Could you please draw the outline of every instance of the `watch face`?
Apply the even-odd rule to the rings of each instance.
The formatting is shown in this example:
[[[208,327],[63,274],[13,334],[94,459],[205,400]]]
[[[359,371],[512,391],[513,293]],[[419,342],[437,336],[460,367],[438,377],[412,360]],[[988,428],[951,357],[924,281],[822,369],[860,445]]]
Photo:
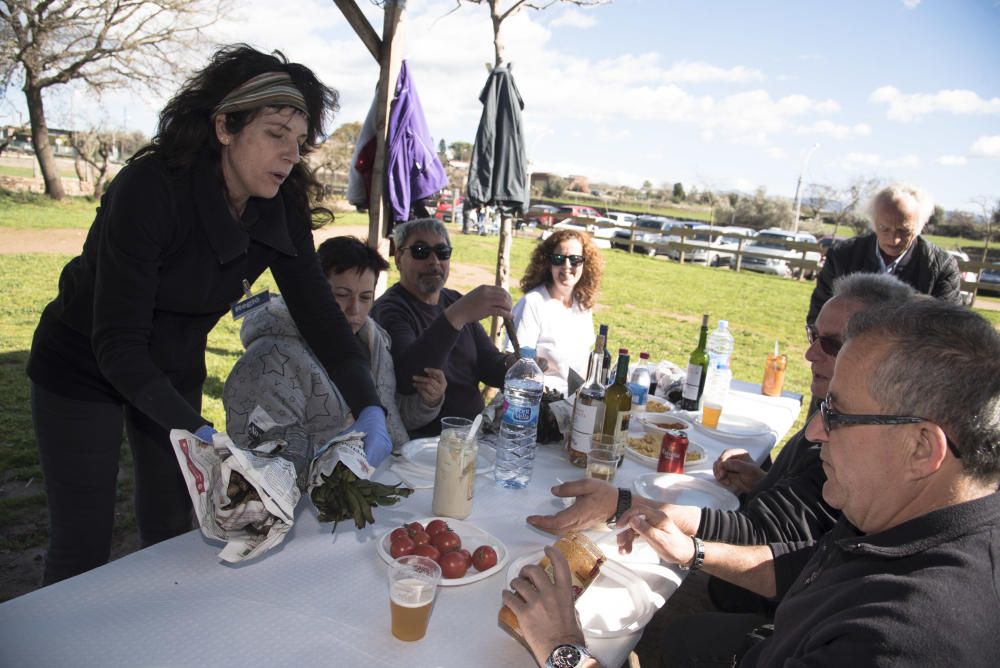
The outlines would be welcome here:
[[[554,650],[552,654],[552,665],[556,668],[576,668],[582,657],[580,650],[576,646],[570,645],[561,645]]]

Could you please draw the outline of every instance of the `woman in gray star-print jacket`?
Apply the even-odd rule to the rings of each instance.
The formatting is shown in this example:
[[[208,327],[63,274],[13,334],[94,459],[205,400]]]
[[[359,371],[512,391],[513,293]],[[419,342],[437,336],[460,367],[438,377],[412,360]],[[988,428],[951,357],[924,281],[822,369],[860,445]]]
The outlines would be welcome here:
[[[265,432],[275,427],[299,426],[306,430],[314,447],[318,447],[344,430],[353,420],[349,407],[302,337],[281,297],[276,295],[264,308],[247,316],[241,328],[241,339],[246,350],[237,362],[226,382],[223,394],[227,422],[226,431],[236,444],[245,447],[253,446]],[[380,399],[387,410],[386,424],[395,450],[409,439],[407,430],[422,426],[438,415],[444,395],[433,407],[424,405],[419,394],[397,395],[388,333],[368,317],[357,334],[370,356],[371,367]]]

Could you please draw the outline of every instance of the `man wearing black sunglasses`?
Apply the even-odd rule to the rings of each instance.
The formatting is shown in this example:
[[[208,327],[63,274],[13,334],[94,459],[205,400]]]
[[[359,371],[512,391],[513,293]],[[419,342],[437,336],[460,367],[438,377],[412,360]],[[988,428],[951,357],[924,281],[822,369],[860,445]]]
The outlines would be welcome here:
[[[452,252],[448,232],[443,224],[432,218],[414,220],[397,226],[393,232],[396,249],[394,259],[400,275],[399,281],[375,302],[371,315],[389,334],[392,340],[392,355],[397,377],[397,391],[403,395],[415,392],[414,381],[424,374],[427,367],[443,369],[447,384],[444,402],[436,418],[424,426],[410,431],[413,438],[440,434],[440,418],[448,416],[473,418],[485,407],[478,387],[481,382],[497,388],[502,387],[507,368],[515,359],[495,348],[479,321],[488,316],[511,317],[511,297],[504,289],[483,284],[464,295],[444,287],[448,279]]]

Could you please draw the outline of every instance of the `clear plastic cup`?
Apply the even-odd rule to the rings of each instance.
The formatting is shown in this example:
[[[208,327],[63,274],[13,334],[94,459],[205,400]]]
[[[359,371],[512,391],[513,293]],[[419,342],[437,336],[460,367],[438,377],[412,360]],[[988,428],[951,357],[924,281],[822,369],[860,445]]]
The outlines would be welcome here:
[[[430,558],[416,555],[407,555],[398,558],[390,565],[388,575],[391,617],[391,629],[394,636],[405,641],[415,641],[423,638],[426,632],[438,585],[442,576],[440,566]]]

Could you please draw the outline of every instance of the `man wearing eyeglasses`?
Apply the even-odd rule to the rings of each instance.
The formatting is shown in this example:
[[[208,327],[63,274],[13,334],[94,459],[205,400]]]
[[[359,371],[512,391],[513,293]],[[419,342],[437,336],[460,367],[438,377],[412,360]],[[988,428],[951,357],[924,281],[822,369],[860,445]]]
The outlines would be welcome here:
[[[618,536],[620,549],[628,552],[636,536],[642,536],[666,562],[695,566],[766,596],[784,595],[775,615],[773,634],[742,654],[740,667],[788,665],[833,666],[1000,666],[1000,643],[996,620],[1000,618],[1000,492],[1000,333],[972,310],[928,298],[918,298],[899,306],[865,310],[851,318],[826,399],[807,426],[806,437],[821,444],[821,460],[827,477],[822,496],[843,514],[834,529],[815,545],[736,546],[712,542],[697,547],[662,511],[636,507],[624,513],[619,521],[630,528]],[[539,580],[539,586],[521,601],[506,592],[503,600],[535,627],[521,626],[532,649],[574,637],[575,626],[558,614],[564,592]],[[739,648],[719,642],[711,658],[718,661],[737,656]],[[565,560],[553,558],[557,583],[564,576]],[[697,622],[710,626],[719,616],[705,615]]]
[[[884,188],[876,194],[870,205],[869,216],[872,222],[872,232],[838,243],[827,252],[825,263],[817,278],[806,320],[810,324],[814,323],[823,304],[831,297],[833,282],[837,277],[857,272],[892,274],[921,293],[930,295],[953,303],[961,303],[960,285],[961,277],[957,261],[944,250],[920,236],[934,209],[933,202],[924,190],[911,185],[895,183]]]
[[[426,218],[407,222],[395,227],[393,233],[396,249],[394,259],[400,275],[399,281],[376,301],[371,315],[389,334],[392,341],[392,354],[397,380],[397,392],[410,395],[426,377],[427,368],[442,368],[447,382],[444,401],[440,411],[430,423],[409,432],[413,438],[440,434],[440,418],[451,416],[473,418],[485,408],[479,389],[479,382],[498,388],[502,387],[507,368],[514,361],[513,356],[497,351],[479,321],[488,316],[511,317],[511,297],[503,288],[482,285],[464,295],[444,287],[448,279],[452,249],[447,229],[436,219]]]

